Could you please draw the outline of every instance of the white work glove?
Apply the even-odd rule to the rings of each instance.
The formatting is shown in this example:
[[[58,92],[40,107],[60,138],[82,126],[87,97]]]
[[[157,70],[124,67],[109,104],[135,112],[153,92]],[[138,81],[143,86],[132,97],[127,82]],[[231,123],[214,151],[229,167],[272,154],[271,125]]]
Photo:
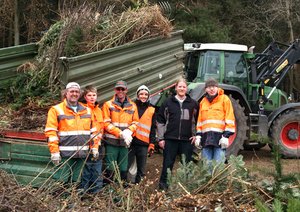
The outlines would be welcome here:
[[[132,137],[133,132],[132,131],[128,129],[124,129],[121,133],[121,135],[124,139]]]
[[[92,150],[93,158],[93,160],[97,160],[99,157],[99,153],[98,149],[94,148],[90,149]]]
[[[51,159],[52,163],[56,166],[59,165],[60,161],[61,163],[61,157],[59,152],[55,153],[51,153]]]
[[[229,144],[229,139],[225,137],[222,136],[222,137],[219,142],[219,145],[221,145],[221,149],[225,149],[228,148]]]
[[[130,137],[129,137],[125,139],[124,140],[125,143],[127,148],[129,148],[131,144],[133,138],[132,137],[131,135]]]
[[[126,146],[129,147],[133,138],[132,139],[132,134],[133,134],[131,130],[127,129],[126,129],[122,131],[120,135],[121,137],[122,139],[123,137],[125,144],[126,142]]]
[[[201,136],[199,135],[197,135],[194,143],[196,148],[201,149]]]

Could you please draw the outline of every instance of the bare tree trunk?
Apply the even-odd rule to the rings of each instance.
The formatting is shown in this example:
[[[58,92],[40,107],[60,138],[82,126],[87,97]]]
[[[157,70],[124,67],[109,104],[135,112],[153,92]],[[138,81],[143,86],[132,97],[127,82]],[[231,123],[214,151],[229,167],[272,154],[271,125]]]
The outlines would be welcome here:
[[[8,41],[8,46],[12,46],[13,44],[13,24],[11,21],[9,24],[8,36],[7,43]]]
[[[290,42],[293,42],[294,40],[294,35],[292,23],[291,19],[290,4],[291,3],[290,0],[285,0],[286,19],[287,23],[287,24],[289,31]],[[293,81],[294,81],[293,79],[294,73],[293,75],[294,69],[291,69],[287,76],[288,76],[289,81],[288,92],[291,93],[293,92],[293,86],[294,88]]]
[[[19,30],[19,13],[18,0],[15,0],[14,3],[14,43],[15,47],[17,45],[19,45],[19,39],[20,35]]]
[[[291,19],[290,4],[290,0],[285,0],[286,16],[287,23],[289,31],[290,42],[294,41],[294,35],[292,23]]]
[[[4,27],[3,31],[2,42],[2,46],[0,47],[5,47],[6,45],[6,40],[7,42],[6,37],[6,31]]]

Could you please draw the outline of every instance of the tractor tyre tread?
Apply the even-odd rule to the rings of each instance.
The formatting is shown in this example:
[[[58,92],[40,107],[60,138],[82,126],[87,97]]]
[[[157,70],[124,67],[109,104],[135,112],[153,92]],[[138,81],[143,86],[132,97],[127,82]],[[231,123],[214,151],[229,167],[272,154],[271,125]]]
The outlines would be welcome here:
[[[247,131],[249,128],[247,124],[247,117],[244,112],[245,108],[240,105],[238,100],[234,99],[231,95],[229,97],[232,103],[233,108],[236,121],[236,135],[235,139],[231,145],[227,148],[226,152],[226,156],[227,158],[231,155],[237,156],[240,150],[243,150],[243,145],[245,140],[247,140]]]

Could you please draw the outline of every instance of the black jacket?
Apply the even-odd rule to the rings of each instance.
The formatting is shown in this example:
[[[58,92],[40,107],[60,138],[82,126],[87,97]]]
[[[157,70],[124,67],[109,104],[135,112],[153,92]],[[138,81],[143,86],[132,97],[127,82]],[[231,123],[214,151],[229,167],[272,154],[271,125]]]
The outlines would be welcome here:
[[[150,105],[149,101],[144,103],[139,100],[137,100],[135,101],[138,111],[139,118],[141,118],[144,113],[146,110]],[[152,117],[152,123],[150,133],[150,143],[155,143],[156,139],[156,114],[154,113]],[[139,145],[148,146],[149,144],[142,141],[135,137],[134,136],[132,143],[132,145]]]
[[[161,106],[157,116],[157,123],[158,139],[161,140],[167,139],[178,140],[189,140],[190,137],[194,135],[195,129],[195,125],[197,118],[198,107],[198,103],[194,100],[187,94],[185,99],[181,106],[180,102],[176,99],[174,95],[167,99]]]

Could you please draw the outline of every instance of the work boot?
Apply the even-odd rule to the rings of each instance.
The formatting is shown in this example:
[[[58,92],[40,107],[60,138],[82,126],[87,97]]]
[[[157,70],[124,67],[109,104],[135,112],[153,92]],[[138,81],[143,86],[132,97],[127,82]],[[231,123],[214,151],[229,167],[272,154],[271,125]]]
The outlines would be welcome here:
[[[164,182],[159,182],[159,190],[162,191],[167,191],[168,189],[168,184]]]
[[[105,186],[111,183],[112,181],[113,183],[113,175],[114,175],[113,171],[109,170],[106,170],[104,175],[103,182],[103,186]]]
[[[121,171],[120,173],[121,177],[120,175],[123,185],[123,187],[126,188],[130,185],[129,184],[127,181],[127,171]]]

